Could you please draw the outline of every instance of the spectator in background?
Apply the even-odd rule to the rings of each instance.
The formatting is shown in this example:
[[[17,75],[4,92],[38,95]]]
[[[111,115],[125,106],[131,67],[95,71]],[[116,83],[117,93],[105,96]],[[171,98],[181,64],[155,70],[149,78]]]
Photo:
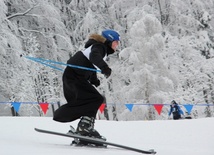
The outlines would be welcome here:
[[[173,100],[171,103],[170,108],[170,110],[168,115],[170,118],[171,113],[173,115],[173,119],[176,120],[181,119],[181,115],[184,115],[183,111],[181,109],[177,103]]]

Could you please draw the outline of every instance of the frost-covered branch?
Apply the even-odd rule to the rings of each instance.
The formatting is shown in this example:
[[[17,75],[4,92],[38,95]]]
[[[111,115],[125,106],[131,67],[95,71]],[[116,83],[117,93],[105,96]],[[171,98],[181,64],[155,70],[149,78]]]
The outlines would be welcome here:
[[[50,37],[48,36],[42,32],[37,30],[32,30],[21,28],[19,28],[20,30],[30,32],[38,33],[45,37],[46,38]]]
[[[39,6],[39,4],[35,4],[37,5],[33,5],[33,7],[29,8],[29,9],[22,13],[18,13],[11,15],[7,17],[8,20],[13,18],[16,17],[20,16],[24,16],[30,12],[30,11]]]

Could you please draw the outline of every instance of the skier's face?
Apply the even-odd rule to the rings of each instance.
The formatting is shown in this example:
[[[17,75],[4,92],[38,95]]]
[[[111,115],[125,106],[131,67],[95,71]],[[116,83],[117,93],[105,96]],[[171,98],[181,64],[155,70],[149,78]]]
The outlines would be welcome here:
[[[116,50],[119,44],[119,41],[113,41],[112,44],[112,46],[111,46],[114,51]]]

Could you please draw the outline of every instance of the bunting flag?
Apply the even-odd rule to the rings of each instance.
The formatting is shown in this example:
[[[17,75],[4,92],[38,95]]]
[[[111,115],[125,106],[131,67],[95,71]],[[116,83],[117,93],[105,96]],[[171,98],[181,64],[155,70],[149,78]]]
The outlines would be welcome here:
[[[129,109],[130,113],[132,111],[134,104],[126,104],[124,105],[128,108],[126,109]]]
[[[6,103],[10,103],[11,105],[18,114],[21,104],[38,104],[38,102],[0,102],[0,104],[3,103],[3,104]],[[182,104],[185,108],[188,114],[190,115],[192,110],[193,106],[214,106],[214,104],[200,104],[196,105],[192,104]],[[135,105],[139,105],[137,106],[141,105],[154,106],[155,109],[159,115],[161,114],[163,106],[167,106],[171,104],[137,104]],[[42,110],[45,115],[48,109],[48,107],[50,103],[45,102],[43,103],[39,103],[40,107]],[[133,103],[127,103],[129,104],[124,104],[129,111],[132,112],[133,108],[133,107],[135,104]],[[106,106],[106,103],[102,103],[100,107],[99,108],[99,109],[102,114]]]
[[[184,106],[188,113],[189,115],[191,113],[193,106],[194,105],[187,104],[182,105]]]
[[[156,110],[160,116],[163,106],[163,104],[155,104],[153,105]]]
[[[101,107],[100,105],[99,109],[102,114],[104,110],[106,105],[104,102],[102,105],[101,103]]]
[[[13,102],[11,103],[15,111],[18,113],[18,112],[20,108],[21,103],[19,102]]]
[[[49,104],[50,103],[39,103],[40,106],[44,114],[46,114]]]

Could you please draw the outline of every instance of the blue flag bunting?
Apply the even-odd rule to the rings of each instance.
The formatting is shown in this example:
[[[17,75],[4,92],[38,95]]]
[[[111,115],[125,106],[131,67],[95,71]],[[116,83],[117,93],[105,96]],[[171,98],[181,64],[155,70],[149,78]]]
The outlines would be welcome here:
[[[125,105],[129,110],[131,112],[134,104],[125,104]]]
[[[14,110],[18,113],[21,103],[19,102],[13,102],[11,103],[14,108]]]
[[[194,105],[187,104],[182,105],[184,106],[188,113],[189,115],[191,113],[193,106]]]

